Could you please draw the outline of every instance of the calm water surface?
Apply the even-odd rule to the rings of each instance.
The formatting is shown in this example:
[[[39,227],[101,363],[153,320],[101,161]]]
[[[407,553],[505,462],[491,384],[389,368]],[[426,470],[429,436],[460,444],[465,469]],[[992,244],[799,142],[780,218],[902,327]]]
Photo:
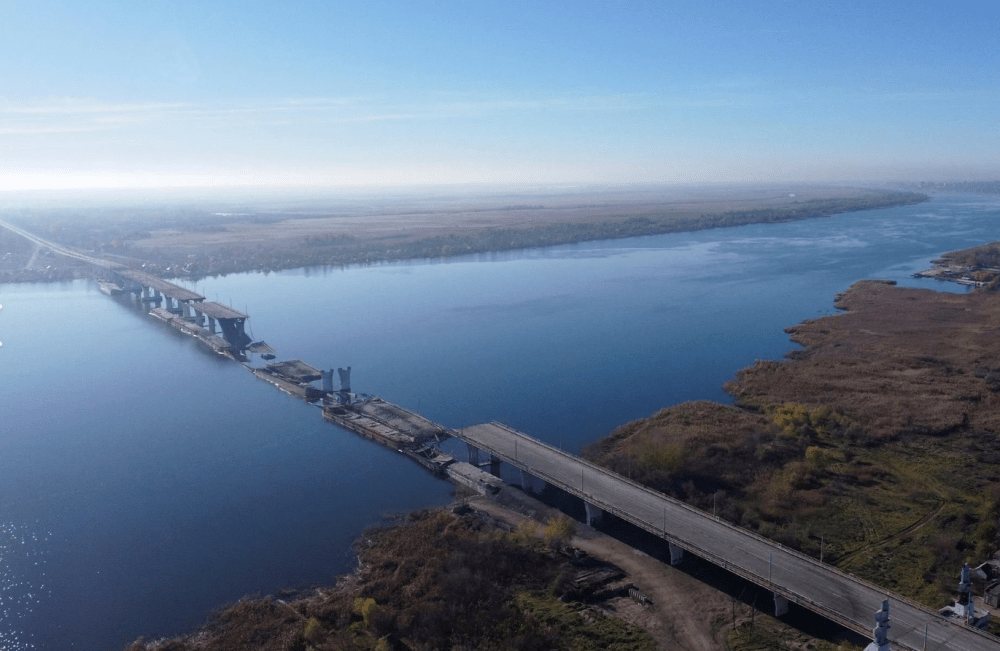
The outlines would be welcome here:
[[[287,397],[237,366],[208,353],[194,341],[102,294],[86,283],[0,286],[0,369],[0,649],[118,649],[141,634],[151,638],[185,631],[203,621],[212,608],[245,595],[326,581],[352,567],[351,542],[384,514],[448,502],[452,488],[398,455],[323,422],[317,409]],[[860,278],[892,278],[904,285],[962,292],[959,286],[909,278],[942,252],[1000,239],[1000,200],[961,195],[914,206],[806,221],[562,246],[534,251],[344,269],[237,275],[201,281],[194,287],[209,298],[249,312],[252,334],[276,347],[280,359],[300,358],[318,367],[353,366],[353,389],[379,395],[454,428],[496,419],[574,452],[622,423],[684,400],[729,400],[720,385],[757,358],[780,358],[791,347],[783,327],[832,312],[833,296]]]

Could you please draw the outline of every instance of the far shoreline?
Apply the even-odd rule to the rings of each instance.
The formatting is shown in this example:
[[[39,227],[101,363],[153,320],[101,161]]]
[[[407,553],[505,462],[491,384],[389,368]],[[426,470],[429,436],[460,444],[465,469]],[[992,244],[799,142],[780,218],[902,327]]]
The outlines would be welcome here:
[[[548,198],[548,203],[525,205],[513,197],[499,205],[409,204],[367,213],[352,211],[301,214],[295,211],[249,212],[233,222],[233,213],[174,208],[165,215],[156,210],[115,223],[116,215],[100,213],[78,223],[50,225],[48,235],[65,245],[93,252],[166,278],[196,280],[235,273],[284,271],[293,269],[343,267],[415,260],[441,260],[465,255],[519,251],[570,244],[765,223],[779,223],[922,203],[932,198],[924,193],[827,187],[783,195],[766,194],[692,196],[624,201],[614,198],[568,195]],[[38,282],[67,280],[91,275],[86,267],[52,255],[40,261],[35,249],[3,232],[0,243],[7,255],[0,265],[0,282]],[[41,226],[25,219],[13,220],[28,230]]]

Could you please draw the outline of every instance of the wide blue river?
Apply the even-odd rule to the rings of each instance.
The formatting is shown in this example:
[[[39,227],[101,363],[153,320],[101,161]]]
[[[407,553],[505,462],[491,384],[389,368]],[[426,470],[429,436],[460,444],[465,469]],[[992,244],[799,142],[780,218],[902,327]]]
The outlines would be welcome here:
[[[203,622],[214,608],[245,595],[328,581],[353,567],[350,543],[385,514],[447,503],[453,488],[401,456],[324,422],[316,408],[290,398],[168,327],[80,283],[0,286],[0,650],[118,649],[142,634],[148,639],[183,632]],[[353,366],[353,390],[377,394],[453,428],[496,419],[573,452],[625,422],[689,399],[729,400],[720,386],[757,358],[781,358],[792,346],[782,328],[833,311],[833,296],[860,278],[892,278],[905,285],[960,292],[962,287],[909,277],[942,252],[1000,239],[1000,198],[950,195],[920,205],[796,222],[597,242],[467,258],[210,278],[192,286],[209,298],[248,312],[253,336],[276,347],[279,359],[298,358],[318,367]]]

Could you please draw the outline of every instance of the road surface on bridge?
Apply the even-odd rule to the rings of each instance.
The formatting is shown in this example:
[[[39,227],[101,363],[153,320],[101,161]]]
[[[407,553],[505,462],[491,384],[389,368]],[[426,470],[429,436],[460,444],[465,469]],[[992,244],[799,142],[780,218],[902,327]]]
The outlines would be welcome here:
[[[491,423],[458,430],[457,435],[471,445],[573,494],[602,509],[636,525],[800,605],[867,636],[871,636],[875,613],[887,595],[890,602],[890,639],[895,645],[916,650],[999,651],[1000,639],[947,619],[922,606],[804,555],[740,528],[498,423]]]

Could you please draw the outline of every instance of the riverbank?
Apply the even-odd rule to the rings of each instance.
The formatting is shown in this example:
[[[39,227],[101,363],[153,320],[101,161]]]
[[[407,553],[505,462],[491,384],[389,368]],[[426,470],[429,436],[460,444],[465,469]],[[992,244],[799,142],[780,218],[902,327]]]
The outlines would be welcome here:
[[[554,515],[542,525],[517,511],[539,516],[532,498],[511,496],[500,502],[471,498],[447,509],[412,512],[391,526],[369,529],[357,543],[358,569],[332,585],[260,598],[246,598],[218,612],[204,628],[183,637],[146,642],[138,639],[127,651],[187,650],[360,648],[365,649],[460,648],[595,649],[613,648],[640,651],[665,648],[633,621],[649,610],[629,596],[629,579],[621,569],[575,545],[598,535],[594,532],[574,536],[574,527],[566,516]]]
[[[221,609],[205,627],[181,637],[151,641],[137,640],[125,651],[166,651],[291,648],[374,648],[407,649],[433,643],[444,649],[451,640],[409,635],[410,630],[430,627],[428,621],[445,609],[449,618],[435,634],[439,636],[461,635],[466,648],[627,649],[754,648],[764,638],[779,640],[787,649],[833,649],[840,648],[754,610],[735,595],[721,591],[689,571],[673,567],[589,527],[568,521],[559,511],[512,487],[495,497],[468,496],[446,509],[413,512],[387,527],[370,530],[358,541],[359,567],[353,574],[340,577],[335,584],[245,599]],[[504,638],[495,636],[486,619],[500,621],[511,615],[506,606],[516,606],[518,620]],[[472,632],[454,619],[463,616],[462,608],[474,607],[476,624],[487,628]],[[500,580],[486,565],[520,573],[520,582]],[[496,613],[481,611],[498,593],[502,599]],[[453,603],[456,598],[472,599],[469,605]],[[390,591],[407,595],[394,599]]]
[[[65,212],[55,208],[7,217],[27,229],[35,228],[54,241],[138,265],[154,275],[191,279],[249,271],[272,271],[305,267],[338,266],[445,257],[536,248],[587,241],[614,239],[760,223],[778,223],[924,202],[930,197],[917,193],[851,188],[793,187],[791,192],[753,186],[726,188],[677,188],[629,192],[591,191],[491,197],[441,197],[401,200],[388,204],[376,202],[365,209],[310,205],[293,209],[270,207],[232,212],[209,208],[146,209],[142,211],[105,210],[67,220]],[[27,282],[78,277],[87,270],[53,255],[38,256],[34,247],[7,237],[0,237],[0,282]]]
[[[1000,497],[1000,456],[995,452],[1000,430],[1000,296],[983,288],[963,295],[900,287],[887,281],[860,281],[835,299],[840,313],[804,322],[787,329],[792,341],[803,346],[784,361],[760,361],[738,373],[724,388],[737,399],[733,407],[704,402],[678,405],[622,427],[586,449],[585,456],[676,497],[873,582],[934,607],[944,606],[953,598],[963,562],[979,565],[996,552]]]

